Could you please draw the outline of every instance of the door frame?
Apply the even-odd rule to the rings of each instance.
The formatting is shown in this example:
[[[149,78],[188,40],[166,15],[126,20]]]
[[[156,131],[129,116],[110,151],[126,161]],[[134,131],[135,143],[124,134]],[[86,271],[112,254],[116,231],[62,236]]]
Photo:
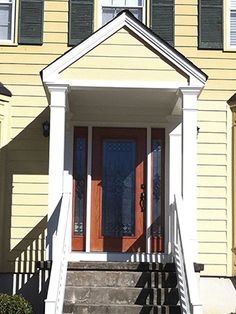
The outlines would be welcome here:
[[[168,135],[164,126],[159,127],[158,124],[152,127],[143,125],[137,126],[127,126],[105,125],[101,127],[110,128],[135,128],[146,129],[146,154],[147,158],[146,163],[146,182],[147,188],[146,193],[147,197],[146,210],[146,254],[152,254],[153,245],[149,230],[150,230],[152,222],[152,154],[152,130],[161,130],[164,144],[163,151],[163,164],[162,169],[164,178],[168,178],[168,171],[167,167],[168,161],[168,154],[165,153],[169,150],[167,144]],[[98,254],[91,252],[91,245],[90,241],[91,237],[91,210],[92,188],[92,138],[93,128],[101,126],[97,125],[87,125],[83,124],[80,126],[76,124],[72,127],[74,132],[76,128],[87,127],[87,137],[88,141],[87,146],[87,184],[86,207],[86,224],[85,228],[86,232],[85,237],[85,246],[84,251],[80,251],[79,255],[80,254],[87,253],[94,254]],[[162,253],[157,253],[160,254],[169,251],[168,244],[166,240],[167,225],[165,211],[166,213],[166,205],[168,202],[168,197],[165,192],[162,201],[163,203],[162,208],[163,214],[162,218],[164,231],[163,232],[163,248]],[[162,192],[165,190],[169,183],[168,179],[164,179]],[[77,254],[71,245],[72,254]],[[102,252],[99,254],[106,254],[106,252]],[[121,253],[115,253],[116,255]],[[71,229],[71,235],[72,233],[72,228]]]

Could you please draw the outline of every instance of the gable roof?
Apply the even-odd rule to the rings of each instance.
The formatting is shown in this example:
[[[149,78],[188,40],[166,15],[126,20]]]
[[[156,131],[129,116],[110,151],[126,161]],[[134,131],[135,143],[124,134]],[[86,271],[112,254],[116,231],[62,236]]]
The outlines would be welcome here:
[[[150,29],[132,15],[127,9],[118,14],[115,18],[102,27],[81,43],[71,49],[57,59],[40,72],[41,76],[44,83],[51,83],[58,80],[58,74],[67,68],[105,40],[124,27],[133,33],[149,47],[164,58],[189,77],[191,85],[198,86],[202,86],[207,79],[207,75],[197,67],[183,55],[157,35]]]

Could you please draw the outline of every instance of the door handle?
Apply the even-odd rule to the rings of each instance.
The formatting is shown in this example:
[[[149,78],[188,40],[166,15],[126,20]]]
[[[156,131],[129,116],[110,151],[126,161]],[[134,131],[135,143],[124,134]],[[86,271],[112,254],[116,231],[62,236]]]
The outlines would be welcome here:
[[[141,208],[141,212],[144,212],[145,211],[146,203],[146,193],[145,192],[141,192],[140,195],[140,202],[139,203]]]

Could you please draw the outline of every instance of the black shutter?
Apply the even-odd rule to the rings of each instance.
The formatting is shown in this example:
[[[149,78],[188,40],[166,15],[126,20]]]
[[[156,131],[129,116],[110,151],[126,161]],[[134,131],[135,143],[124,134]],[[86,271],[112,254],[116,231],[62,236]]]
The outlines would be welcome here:
[[[174,0],[152,0],[151,11],[151,29],[158,35],[163,39],[173,46],[174,44]]]
[[[199,48],[216,49],[223,49],[223,0],[199,0]]]
[[[92,34],[93,30],[93,26],[94,6],[94,1],[92,0],[70,0],[69,24],[69,45],[75,45],[79,43]]]
[[[19,35],[18,42],[21,44],[42,44],[43,42],[43,17],[44,1],[42,0],[20,0],[19,7]]]

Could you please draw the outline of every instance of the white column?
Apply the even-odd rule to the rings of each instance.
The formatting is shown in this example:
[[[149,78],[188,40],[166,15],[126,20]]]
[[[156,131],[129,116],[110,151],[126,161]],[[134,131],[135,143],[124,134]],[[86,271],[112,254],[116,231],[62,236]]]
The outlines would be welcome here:
[[[48,86],[50,94],[50,129],[49,152],[49,180],[48,203],[48,258],[52,258],[52,245],[53,235],[55,231],[58,218],[58,212],[54,210],[58,209],[58,206],[62,195],[63,187],[64,159],[65,133],[65,116],[67,100],[67,96],[68,86],[66,85],[55,86],[55,85]]]
[[[184,205],[184,216],[186,225],[188,229],[190,241],[190,245],[192,249],[193,259],[197,261],[197,254],[198,250],[197,243],[197,215],[196,202],[197,180],[197,98],[199,94],[200,90],[199,88],[181,88],[180,91],[182,95],[182,194]]]

